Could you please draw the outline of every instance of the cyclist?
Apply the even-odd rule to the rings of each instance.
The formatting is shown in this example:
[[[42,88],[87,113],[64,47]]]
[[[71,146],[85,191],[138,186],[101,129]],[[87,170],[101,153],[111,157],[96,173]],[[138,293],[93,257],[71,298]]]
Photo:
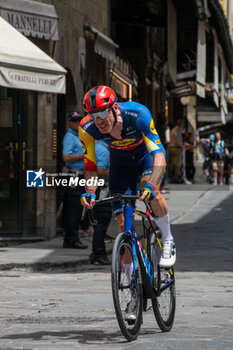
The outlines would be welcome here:
[[[173,266],[176,260],[176,250],[174,240],[170,228],[170,220],[166,201],[160,193],[159,188],[166,164],[165,157],[165,152],[155,128],[153,119],[149,110],[143,105],[132,101],[117,103],[117,98],[115,93],[110,87],[101,85],[90,89],[86,94],[83,101],[85,111],[88,115],[82,119],[79,125],[79,135],[83,148],[86,180],[91,178],[97,176],[97,171],[95,155],[95,140],[102,139],[108,144],[110,152],[110,162],[109,185],[111,194],[121,193],[126,194],[136,194],[138,181],[140,176],[140,186],[143,190],[142,194],[139,199],[141,201],[146,197],[150,202],[152,209],[158,217],[155,221],[162,233],[163,250],[160,261],[160,266],[165,268]],[[96,186],[87,186],[86,193],[82,195],[83,204],[91,208],[95,205],[95,194]],[[116,201],[113,205],[114,212],[117,217],[119,230],[121,233],[124,228],[124,219],[122,203]],[[91,201],[89,205],[85,198],[88,192],[91,196]]]

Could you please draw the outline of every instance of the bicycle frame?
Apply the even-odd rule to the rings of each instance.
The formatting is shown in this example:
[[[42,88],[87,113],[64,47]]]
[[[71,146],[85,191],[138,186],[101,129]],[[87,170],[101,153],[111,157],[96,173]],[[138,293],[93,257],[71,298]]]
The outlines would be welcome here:
[[[127,203],[124,208],[125,225],[124,230],[124,234],[130,234],[131,238],[133,258],[134,270],[136,274],[136,282],[139,277],[139,267],[141,273],[143,285],[144,297],[148,298],[152,298],[155,292],[152,287],[153,275],[153,267],[150,261],[150,235],[148,232],[146,237],[147,241],[147,254],[144,247],[137,237],[136,231],[135,231],[132,218],[134,213],[141,214],[145,214],[138,211],[134,210],[132,206]],[[137,255],[139,261],[139,265],[138,267]]]
[[[155,228],[151,220],[150,212],[147,205],[146,213],[145,213],[133,208],[130,204],[126,204],[124,208],[124,219],[125,217],[124,232],[126,234],[130,234],[131,238],[132,245],[133,259],[134,269],[136,273],[136,279],[139,278],[139,267],[141,272],[144,298],[152,298],[154,295],[159,296],[163,291],[171,286],[174,282],[174,279],[161,288],[159,285],[157,291],[152,287],[153,275],[155,266],[152,266],[151,261],[150,238],[150,230],[152,229],[155,234],[158,245],[162,251],[162,246],[158,236]],[[143,220],[143,227],[144,233],[145,243],[146,249],[143,245],[138,239],[133,223],[133,213],[142,216]],[[149,221],[150,227],[146,229],[145,219]],[[160,269],[158,269],[159,276],[158,281],[160,281]],[[172,269],[168,269],[172,276],[173,274]],[[137,256],[139,261],[139,265],[138,267]]]

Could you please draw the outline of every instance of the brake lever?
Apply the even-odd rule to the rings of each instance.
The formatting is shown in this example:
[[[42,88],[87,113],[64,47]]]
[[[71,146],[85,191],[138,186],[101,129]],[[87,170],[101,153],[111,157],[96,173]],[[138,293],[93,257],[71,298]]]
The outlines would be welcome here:
[[[88,217],[91,225],[95,225],[99,222],[98,221],[94,219],[93,212],[93,207],[92,209],[88,209],[87,206],[84,206],[83,212],[82,215],[82,220],[83,220],[86,214],[86,212],[88,213]],[[86,201],[90,204],[91,200],[91,195],[88,193],[87,192],[85,199],[86,197]]]
[[[82,212],[81,220],[84,220],[85,214],[86,216],[87,207],[85,204]],[[91,195],[87,193],[85,198],[88,203],[90,203],[91,199]]]
[[[148,195],[143,199],[143,201],[150,214],[153,218],[158,218],[158,217],[153,211],[150,204],[146,199]],[[142,195],[144,191],[141,189],[140,190],[140,196]]]

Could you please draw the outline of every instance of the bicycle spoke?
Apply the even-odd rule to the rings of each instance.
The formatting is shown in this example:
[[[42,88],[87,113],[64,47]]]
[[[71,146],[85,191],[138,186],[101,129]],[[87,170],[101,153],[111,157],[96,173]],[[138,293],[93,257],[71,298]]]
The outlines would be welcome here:
[[[151,240],[151,258],[154,268],[154,276],[153,281],[154,287],[157,292],[157,296],[152,299],[152,303],[153,309],[157,322],[159,326],[162,331],[170,331],[173,325],[175,313],[176,300],[175,297],[175,280],[173,268],[168,269],[159,268],[159,262],[161,251],[156,242],[155,236],[153,236]]]
[[[114,305],[119,325],[123,334],[128,340],[132,340],[136,339],[141,326],[142,308],[142,293],[140,281],[135,281],[134,277],[134,272],[132,268],[133,261],[132,248],[128,238],[124,239],[125,234],[120,234],[117,238],[114,245],[113,253],[112,276],[112,285]],[[135,289],[132,285],[132,281],[134,281]],[[132,305],[132,300],[134,301],[134,308]]]

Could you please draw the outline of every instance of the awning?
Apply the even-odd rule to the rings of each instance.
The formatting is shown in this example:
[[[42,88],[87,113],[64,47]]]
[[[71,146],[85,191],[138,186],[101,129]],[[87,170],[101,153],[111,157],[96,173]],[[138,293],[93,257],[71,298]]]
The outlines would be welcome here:
[[[214,111],[203,111],[199,110],[197,115],[197,119],[199,123],[201,122],[218,123],[222,123],[221,115],[221,111],[218,112]],[[228,122],[233,121],[233,113],[228,113],[226,116],[226,122]]]
[[[110,61],[115,63],[116,61],[116,55],[115,50],[120,46],[115,43],[114,43],[112,39],[102,33],[96,29],[92,27],[88,26],[85,26],[85,29],[90,31],[95,34],[94,50],[96,53],[109,60]]]
[[[53,5],[46,4],[34,1],[28,0],[0,0],[0,14],[5,20],[19,31],[25,35],[44,39],[53,40],[58,40],[58,19],[55,8]]]
[[[199,20],[198,23],[198,30],[197,51],[197,71],[196,84],[197,84],[196,88],[196,92],[200,97],[205,98],[205,90],[206,70],[206,29],[205,22]]]
[[[180,83],[176,85],[176,87],[168,91],[171,93],[174,94],[179,98],[189,96],[194,96],[195,94],[195,83],[192,81],[188,81],[186,82],[180,82]]]
[[[173,83],[176,85],[177,75],[177,15],[175,7],[172,1],[170,0],[167,4],[168,8],[167,13],[167,32],[168,32],[167,36],[168,64],[168,72]]]
[[[215,30],[213,30],[214,42],[214,85],[213,98],[214,102],[218,108],[219,106],[219,100],[218,96],[219,92],[219,73],[218,56],[218,44],[217,35]]]
[[[50,57],[14,28],[1,17],[0,18],[0,34],[1,32],[0,41],[0,86],[11,88],[31,90],[56,93],[65,93],[65,78],[66,70],[57,63]]]
[[[219,51],[221,63],[221,118],[224,125],[226,122],[226,115],[228,112],[227,102],[226,97],[226,92],[225,88],[226,80],[225,82],[226,72],[226,65],[223,53],[220,51]]]

